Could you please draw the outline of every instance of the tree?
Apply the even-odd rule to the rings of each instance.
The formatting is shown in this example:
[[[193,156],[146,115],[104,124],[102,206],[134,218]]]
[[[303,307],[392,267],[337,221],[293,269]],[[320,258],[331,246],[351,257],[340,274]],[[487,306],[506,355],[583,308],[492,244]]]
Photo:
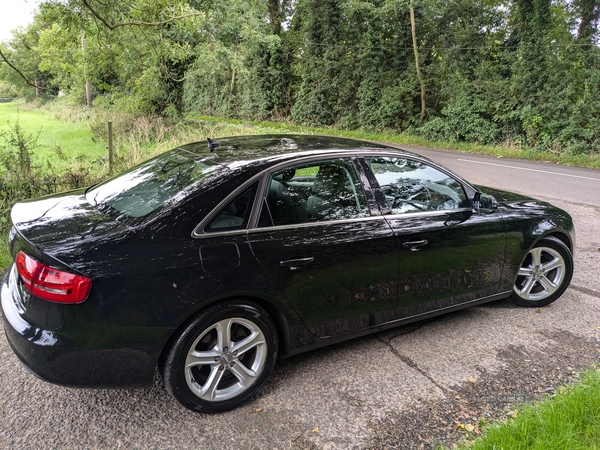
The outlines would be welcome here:
[[[419,54],[416,31],[416,27],[414,7],[414,1],[410,0],[410,12],[411,32],[416,71],[419,82],[421,93],[421,110],[419,120],[419,126],[421,126],[423,122],[425,115],[426,104],[425,91],[425,86],[421,72],[420,64],[419,59]]]
[[[41,58],[37,50],[38,39],[43,26],[34,23],[26,29],[20,29],[13,32],[13,38],[8,45],[0,49],[0,59],[5,63],[0,65],[0,79],[10,83],[24,96],[45,95],[54,91],[55,86],[51,85],[48,74],[43,71],[40,67]]]
[[[302,53],[302,58],[297,67],[298,75],[301,81],[296,101],[292,110],[292,116],[297,122],[312,125],[332,125],[349,113],[355,110],[355,99],[356,85],[352,77],[352,71],[347,68],[353,64],[353,55],[347,46],[346,34],[351,28],[347,22],[341,3],[335,0],[299,0],[296,9],[293,24],[301,39],[298,51]]]
[[[598,23],[600,16],[600,0],[575,0],[575,6],[578,11],[579,20],[579,24],[577,32],[577,40],[583,44],[592,44],[598,32]]]
[[[15,34],[13,41],[1,48],[0,79],[32,95],[32,86],[60,90],[84,104],[85,99],[138,114],[176,116],[189,111],[240,118],[293,120],[300,124],[369,129],[414,130],[432,138],[487,143],[523,144],[552,151],[589,152],[600,148],[600,51],[598,39],[600,0],[221,0],[129,0],[125,2],[106,2],[102,0],[44,0],[31,26]]]

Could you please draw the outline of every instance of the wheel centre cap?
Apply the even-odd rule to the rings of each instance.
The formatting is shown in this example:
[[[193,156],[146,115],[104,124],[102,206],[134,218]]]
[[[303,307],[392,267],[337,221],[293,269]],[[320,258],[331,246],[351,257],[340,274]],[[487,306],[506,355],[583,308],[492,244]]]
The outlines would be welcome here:
[[[233,364],[236,358],[236,356],[237,352],[232,352],[226,347],[225,347],[222,354],[221,355],[221,363],[229,366]]]

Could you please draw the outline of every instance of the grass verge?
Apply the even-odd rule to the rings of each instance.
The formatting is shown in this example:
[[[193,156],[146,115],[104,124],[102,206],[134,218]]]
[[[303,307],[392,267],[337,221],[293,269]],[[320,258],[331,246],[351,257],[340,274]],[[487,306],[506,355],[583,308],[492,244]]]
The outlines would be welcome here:
[[[0,133],[6,132],[18,122],[24,132],[38,136],[38,146],[35,150],[35,163],[39,165],[45,165],[49,160],[56,171],[61,172],[68,170],[77,162],[98,160],[106,155],[106,144],[98,140],[90,131],[86,123],[82,121],[64,121],[56,118],[41,109],[32,109],[31,106],[19,101],[7,103],[0,103]]]
[[[484,426],[484,437],[470,443],[463,444],[458,447],[462,450],[517,450],[521,449],[558,450],[600,449],[600,367],[585,372],[578,382],[559,389],[553,397],[534,404],[523,406],[516,411],[516,417],[504,423]]]

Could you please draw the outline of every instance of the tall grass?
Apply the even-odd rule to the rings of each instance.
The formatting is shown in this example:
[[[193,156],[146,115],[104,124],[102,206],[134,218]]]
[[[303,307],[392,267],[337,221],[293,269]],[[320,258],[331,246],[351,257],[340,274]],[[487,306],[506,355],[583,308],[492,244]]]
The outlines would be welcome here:
[[[106,143],[108,139],[108,121],[113,123],[113,131],[114,147],[117,159],[116,163],[119,170],[141,162],[147,159],[184,143],[206,140],[207,137],[215,137],[231,135],[270,133],[284,133],[289,131],[278,127],[262,126],[248,126],[244,124],[232,122],[199,120],[194,118],[172,119],[159,116],[135,116],[125,112],[103,109],[92,109],[62,104],[58,102],[53,102],[43,107],[42,111],[59,121],[86,125],[94,141]],[[107,154],[101,158],[104,163],[109,163]]]

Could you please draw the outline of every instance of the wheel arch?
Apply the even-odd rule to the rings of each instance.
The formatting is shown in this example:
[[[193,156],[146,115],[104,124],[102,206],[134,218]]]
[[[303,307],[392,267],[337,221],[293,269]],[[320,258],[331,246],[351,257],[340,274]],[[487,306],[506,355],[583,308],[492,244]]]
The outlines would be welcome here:
[[[175,341],[179,331],[187,327],[197,314],[204,309],[215,306],[219,304],[234,300],[241,301],[245,301],[256,304],[265,310],[273,322],[276,328],[279,346],[278,357],[280,359],[289,353],[290,342],[288,321],[281,309],[272,302],[261,297],[252,295],[232,295],[222,298],[216,299],[207,303],[203,303],[188,314],[187,318],[180,322],[177,328],[170,330],[170,334],[163,344],[158,361],[159,367],[163,364],[167,354]]]
[[[543,236],[538,239],[538,241],[541,239],[549,237],[553,237],[559,240],[568,247],[572,254],[573,254],[574,248],[574,243],[567,232],[562,230],[560,231],[554,231]]]
[[[538,244],[539,241],[545,238],[552,237],[561,241],[573,253],[575,245],[575,234],[572,222],[570,223],[557,223],[557,221],[546,219],[529,223],[527,227],[520,230],[514,229],[509,231],[517,231],[522,237],[521,245],[520,247],[521,251],[526,252]]]

